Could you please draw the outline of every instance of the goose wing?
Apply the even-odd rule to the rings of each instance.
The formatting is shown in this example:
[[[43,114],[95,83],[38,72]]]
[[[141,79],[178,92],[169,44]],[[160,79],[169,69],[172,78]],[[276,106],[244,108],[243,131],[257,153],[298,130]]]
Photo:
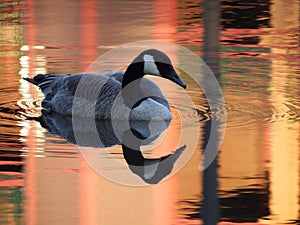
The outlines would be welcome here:
[[[76,74],[72,75],[56,74],[40,74],[32,78],[23,78],[26,80],[34,84],[39,87],[45,96],[45,98],[42,102],[42,107],[48,111],[54,111],[66,115],[72,115],[72,111],[74,108],[74,100],[76,101],[75,108],[81,111],[87,111],[86,114],[93,109],[95,100],[97,101],[97,105],[101,106],[101,113],[108,110],[115,97],[119,92],[121,88],[121,73],[116,73],[107,72],[100,74]]]
[[[108,72],[101,74],[72,74],[74,75],[66,74],[39,74],[32,78],[23,78],[33,84],[39,87],[46,97],[48,95],[55,96],[59,92],[64,92],[69,95],[75,96],[79,83],[83,87],[89,87],[93,89],[92,87],[95,86],[95,82],[99,85],[103,85],[107,83],[111,86],[119,86],[122,81],[124,73],[120,72],[112,73]]]

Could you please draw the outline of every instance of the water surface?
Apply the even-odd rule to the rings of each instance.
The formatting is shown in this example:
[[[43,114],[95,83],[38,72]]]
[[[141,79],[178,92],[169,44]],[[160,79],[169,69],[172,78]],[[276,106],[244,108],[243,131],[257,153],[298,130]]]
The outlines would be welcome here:
[[[166,4],[160,1],[77,1],[6,1],[0,3],[0,56],[1,60],[0,109],[0,224],[193,224],[238,223],[275,224],[299,224],[299,197],[299,153],[300,87],[299,0],[285,1],[222,1],[221,11],[220,82],[226,103],[227,115],[227,129],[218,157],[206,171],[199,171],[199,165],[210,121],[206,100],[193,81],[182,75],[188,86],[187,91],[195,103],[200,113],[187,114],[183,119],[186,124],[191,120],[199,126],[200,134],[196,144],[196,149],[188,162],[176,175],[157,185],[140,187],[132,187],[115,183],[100,176],[86,163],[77,146],[50,132],[34,120],[27,120],[26,116],[40,116],[40,103],[43,97],[39,90],[25,82],[22,77],[31,77],[38,73],[76,73],[84,71],[101,54],[121,44],[142,40],[166,40],[185,46],[201,57],[203,46],[203,1],[170,1]],[[179,137],[179,117],[175,117],[170,126],[165,152],[154,152],[154,156],[179,147],[176,141]],[[124,163],[121,147],[116,146],[109,150],[113,156]],[[174,92],[174,99],[180,99],[180,93]],[[181,112],[187,110],[182,103]],[[173,55],[173,60],[181,60]]]

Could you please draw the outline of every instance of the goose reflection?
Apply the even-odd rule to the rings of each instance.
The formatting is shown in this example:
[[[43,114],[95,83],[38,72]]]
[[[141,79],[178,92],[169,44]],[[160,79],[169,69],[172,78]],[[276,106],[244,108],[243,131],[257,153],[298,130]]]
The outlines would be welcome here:
[[[140,150],[140,147],[142,144],[143,139],[146,139],[137,131],[131,128],[131,131],[128,130],[124,132],[123,141],[125,144],[122,144],[122,148],[124,157],[131,171],[136,174],[140,177],[147,183],[151,184],[155,184],[162,180],[166,176],[172,172],[173,166],[176,161],[180,156],[186,147],[185,145],[178,149],[174,153],[158,158],[145,158]],[[131,143],[129,148],[126,144],[127,142]],[[132,138],[132,135],[136,136],[138,138]]]
[[[154,141],[168,128],[170,121],[125,121],[121,120],[117,121],[107,120],[96,120],[93,118],[86,118],[66,116],[56,113],[49,113],[43,109],[41,116],[35,119],[46,129],[50,132],[63,138],[68,142],[80,146],[100,148],[105,148],[117,145],[121,145],[124,158],[130,170],[141,178],[145,182],[149,184],[155,184],[159,182],[172,172],[174,164],[186,148],[185,145],[175,150],[169,152],[172,153],[156,158],[148,158],[144,156],[141,150],[141,146],[148,145]]]

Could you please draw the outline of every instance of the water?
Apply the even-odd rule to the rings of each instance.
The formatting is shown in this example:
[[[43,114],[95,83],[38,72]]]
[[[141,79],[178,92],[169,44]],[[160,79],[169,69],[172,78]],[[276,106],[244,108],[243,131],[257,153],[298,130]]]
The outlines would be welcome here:
[[[101,177],[86,163],[77,146],[50,132],[34,120],[25,120],[26,116],[40,116],[40,103],[43,97],[36,88],[22,80],[22,76],[32,76],[38,73],[77,73],[85,70],[101,54],[121,44],[141,40],[164,39],[184,46],[203,57],[203,5],[201,1],[170,1],[166,4],[160,1],[129,1],[97,2],[92,0],[81,2],[59,1],[6,1],[0,3],[0,55],[1,59],[0,112],[0,203],[0,224],[203,224],[212,224],[225,222],[267,224],[299,224],[299,197],[299,120],[300,116],[299,85],[300,64],[299,33],[299,0],[285,1],[223,1],[221,24],[220,83],[226,103],[227,113],[227,129],[218,157],[208,169],[200,172],[199,165],[210,119],[205,99],[192,80],[185,77],[188,87],[187,91],[196,104],[197,111],[189,110],[182,104],[179,112],[187,112],[183,120],[188,132],[190,118],[201,129],[195,151],[186,165],[176,175],[154,186],[132,187],[118,184]],[[179,118],[175,116],[165,134],[169,141],[160,152],[146,153],[156,157],[182,146],[177,146]],[[126,166],[120,145],[108,149],[114,158]],[[174,94],[174,99],[181,99],[179,92]],[[187,140],[185,145],[191,145],[192,140]]]

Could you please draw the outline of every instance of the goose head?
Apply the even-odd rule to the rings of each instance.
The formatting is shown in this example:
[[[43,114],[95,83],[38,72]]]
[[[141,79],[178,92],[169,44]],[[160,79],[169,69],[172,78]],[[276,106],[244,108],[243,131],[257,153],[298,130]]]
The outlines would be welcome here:
[[[168,155],[157,158],[145,158],[141,151],[142,142],[150,137],[145,136],[138,131],[131,127],[130,130],[126,130],[123,134],[122,141],[122,147],[123,155],[128,165],[130,170],[144,180],[147,184],[156,184],[158,183],[172,172],[174,165],[186,148],[186,145],[183,146],[177,149]],[[126,145],[129,144],[129,146]]]
[[[142,78],[146,74],[160,77],[165,78],[175,83],[183,88],[186,88],[186,84],[182,81],[172,65],[171,61],[168,56],[164,53],[158,50],[154,49],[149,49],[140,53],[132,62],[128,67],[124,75],[122,87],[124,87],[131,82],[138,79]]]

